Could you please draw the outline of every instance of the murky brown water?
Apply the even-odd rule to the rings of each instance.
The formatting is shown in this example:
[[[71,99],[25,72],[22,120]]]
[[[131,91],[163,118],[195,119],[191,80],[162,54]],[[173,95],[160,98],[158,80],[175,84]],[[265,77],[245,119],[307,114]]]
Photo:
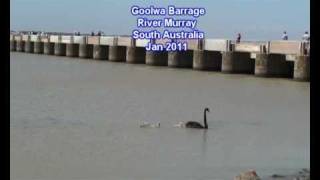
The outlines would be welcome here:
[[[126,179],[145,180],[158,180],[171,179],[178,180],[231,179],[240,172],[252,168],[256,169],[260,177],[274,173],[289,173],[301,168],[309,167],[310,155],[309,118],[310,84],[286,79],[257,78],[250,75],[232,75],[215,72],[203,72],[118,63],[85,60],[60,57],[19,53],[11,53],[11,156],[11,177],[15,180],[39,179],[44,180],[94,180],[101,179],[122,180]],[[177,121],[202,120],[204,106],[211,108],[211,112],[207,115],[209,127],[208,131],[176,128],[172,127]],[[139,128],[140,121],[161,122],[161,128]]]

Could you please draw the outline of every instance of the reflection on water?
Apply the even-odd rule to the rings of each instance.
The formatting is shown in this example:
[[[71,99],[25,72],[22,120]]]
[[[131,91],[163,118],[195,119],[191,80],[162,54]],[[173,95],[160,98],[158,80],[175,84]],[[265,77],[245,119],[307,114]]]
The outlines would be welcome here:
[[[203,130],[203,134],[202,145],[202,151],[201,152],[203,153],[200,153],[204,156],[202,156],[204,160],[207,155],[207,150],[206,152],[207,148],[207,130]]]
[[[309,152],[309,116],[310,88],[309,83],[297,82],[285,79],[262,78],[246,75],[236,75],[211,72],[200,72],[190,70],[106,62],[81,59],[18,53],[11,53],[11,155],[11,179],[57,179],[61,180],[78,179],[174,179],[178,180],[191,179],[231,179],[240,172],[254,167],[261,176],[277,173],[285,174],[309,166],[310,157]],[[201,130],[177,128],[172,126],[181,121],[203,121],[203,109],[206,105],[212,110],[207,115],[209,130]],[[161,128],[139,128],[139,123],[143,121],[152,123],[161,122]]]

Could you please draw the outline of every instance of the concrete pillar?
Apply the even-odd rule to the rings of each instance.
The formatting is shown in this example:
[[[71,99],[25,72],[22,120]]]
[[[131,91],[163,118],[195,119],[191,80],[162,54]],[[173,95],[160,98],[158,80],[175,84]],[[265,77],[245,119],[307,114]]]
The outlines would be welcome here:
[[[16,41],[14,40],[10,40],[10,51],[16,51]]]
[[[108,59],[109,61],[118,62],[125,62],[126,60],[126,47],[124,46],[109,46],[109,50]]]
[[[229,52],[222,52],[222,62],[221,71],[227,73],[248,73],[253,74],[254,72],[254,65],[255,67],[254,59],[253,61],[250,57],[250,53],[236,52],[231,51]]]
[[[192,68],[193,56],[193,51],[188,50],[186,51],[174,51],[168,52],[168,67],[186,68]]]
[[[107,60],[108,56],[108,46],[102,45],[93,45],[93,59]]]
[[[309,81],[310,79],[310,61],[309,56],[305,55],[298,55],[300,56],[296,56],[296,60],[294,64],[294,71],[293,78],[296,80],[305,81]]]
[[[24,41],[20,40],[18,41],[16,41],[16,50],[19,52],[24,52]]]
[[[215,71],[221,70],[221,65],[222,57],[221,52],[215,51],[198,50],[194,50],[193,53],[193,69],[198,70],[217,70]]]
[[[54,55],[59,56],[65,56],[66,54],[66,44],[62,43],[55,43],[54,46]]]
[[[147,65],[158,66],[167,66],[168,62],[168,53],[165,51],[146,51],[146,63]]]
[[[43,46],[44,43],[40,41],[36,41],[35,43],[34,41],[34,53],[40,54],[44,53],[44,44]]]
[[[79,44],[79,57],[82,58],[93,58],[93,45],[85,44]]]
[[[258,53],[257,55],[256,53],[255,66],[255,70],[254,72],[256,76],[271,77],[286,77],[290,76],[290,69],[288,63],[287,63],[285,55],[278,54],[274,54]]]
[[[53,55],[54,53],[54,43],[46,42],[45,42],[43,46],[44,46],[43,51],[44,49],[44,54],[49,55]]]
[[[18,41],[16,41],[16,51],[20,52],[24,52],[24,41],[20,40]]]
[[[78,57],[79,55],[79,44],[66,44],[66,56],[71,57]]]
[[[127,46],[126,51],[126,62],[128,63],[137,64],[141,63],[145,63],[146,52],[145,48],[141,47],[137,47]]]
[[[34,43],[30,41],[25,41],[25,48],[24,46],[25,52],[29,53],[33,53],[34,51]]]

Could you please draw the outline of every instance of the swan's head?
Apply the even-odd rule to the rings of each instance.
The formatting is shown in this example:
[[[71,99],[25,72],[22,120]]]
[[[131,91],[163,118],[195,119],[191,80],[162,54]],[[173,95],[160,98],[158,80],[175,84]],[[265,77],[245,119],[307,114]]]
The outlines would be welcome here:
[[[210,110],[207,106],[205,109],[205,111],[210,112]]]

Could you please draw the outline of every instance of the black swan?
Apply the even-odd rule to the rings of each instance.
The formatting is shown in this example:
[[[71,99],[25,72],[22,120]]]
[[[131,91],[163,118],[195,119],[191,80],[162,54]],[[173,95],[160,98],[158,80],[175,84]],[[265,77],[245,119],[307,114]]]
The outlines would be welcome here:
[[[204,111],[204,126],[199,123],[200,122],[193,121],[189,121],[185,123],[184,122],[180,122],[177,124],[173,126],[177,127],[193,128],[200,129],[208,129],[207,121],[206,116],[206,112],[210,112],[209,108],[205,108]]]

